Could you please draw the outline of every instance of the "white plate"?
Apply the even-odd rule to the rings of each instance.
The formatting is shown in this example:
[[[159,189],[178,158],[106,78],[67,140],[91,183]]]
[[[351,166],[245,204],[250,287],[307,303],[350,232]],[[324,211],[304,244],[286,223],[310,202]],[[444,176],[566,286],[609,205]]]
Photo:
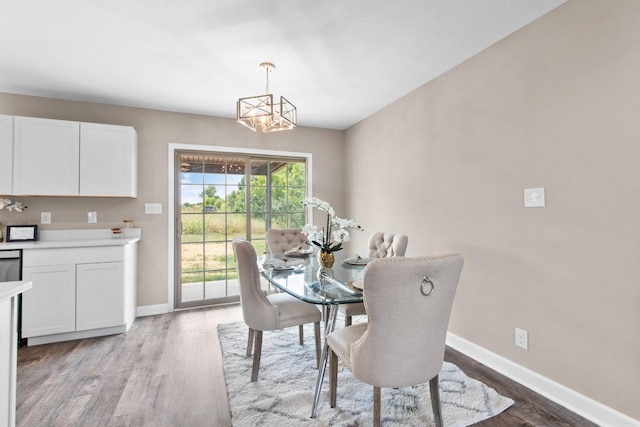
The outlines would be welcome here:
[[[361,292],[363,291],[362,283],[363,284],[361,279],[357,279],[359,280],[356,280],[349,282],[349,286],[354,289]]]
[[[313,249],[311,248],[307,248],[309,249],[292,249],[285,252],[285,255],[290,256],[304,256],[309,255],[313,253]]]
[[[304,261],[302,260],[294,260],[286,261],[279,259],[273,259],[267,261],[263,264],[263,268],[268,269],[272,269],[278,271],[293,270],[303,265]]]
[[[351,265],[358,265],[362,266],[367,265],[371,260],[372,262],[372,258],[363,257],[359,258],[355,257],[351,257],[344,260],[344,263]]]

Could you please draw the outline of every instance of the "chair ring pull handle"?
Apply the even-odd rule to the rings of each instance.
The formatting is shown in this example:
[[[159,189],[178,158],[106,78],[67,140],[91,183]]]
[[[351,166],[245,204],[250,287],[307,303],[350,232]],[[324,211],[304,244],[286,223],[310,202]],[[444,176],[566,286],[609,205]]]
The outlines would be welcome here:
[[[425,296],[430,296],[433,291],[435,287],[434,283],[427,277],[429,276],[424,276],[421,283],[420,288],[421,293]],[[430,287],[425,292],[425,287],[426,285],[430,285]]]

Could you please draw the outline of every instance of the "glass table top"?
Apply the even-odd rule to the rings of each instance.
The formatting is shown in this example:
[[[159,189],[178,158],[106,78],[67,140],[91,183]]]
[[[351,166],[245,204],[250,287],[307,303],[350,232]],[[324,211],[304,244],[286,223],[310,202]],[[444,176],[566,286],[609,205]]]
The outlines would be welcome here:
[[[362,293],[353,287],[353,283],[359,280],[365,265],[350,265],[337,260],[331,269],[320,268],[316,256],[312,255],[297,257],[286,257],[282,255],[275,255],[265,254],[258,258],[261,275],[277,288],[282,291],[290,294],[301,300],[315,304],[330,305],[363,302]]]

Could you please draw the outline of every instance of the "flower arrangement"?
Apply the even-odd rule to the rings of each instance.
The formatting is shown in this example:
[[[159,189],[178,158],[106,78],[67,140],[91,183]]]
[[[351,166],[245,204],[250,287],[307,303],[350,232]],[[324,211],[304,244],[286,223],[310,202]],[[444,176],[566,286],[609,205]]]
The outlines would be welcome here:
[[[326,226],[321,229],[312,224],[307,224],[302,228],[302,233],[306,235],[308,240],[308,244],[318,246],[322,253],[331,253],[336,252],[342,249],[342,244],[350,241],[350,235],[347,229],[351,228],[362,231],[363,229],[359,223],[353,220],[340,218],[335,216],[335,212],[330,204],[314,197],[304,199],[304,206],[308,205],[313,206],[327,213],[327,219]]]
[[[24,206],[21,202],[15,202],[11,201],[13,200],[0,198],[0,210],[5,209],[9,211],[24,212],[22,211],[28,207]]]

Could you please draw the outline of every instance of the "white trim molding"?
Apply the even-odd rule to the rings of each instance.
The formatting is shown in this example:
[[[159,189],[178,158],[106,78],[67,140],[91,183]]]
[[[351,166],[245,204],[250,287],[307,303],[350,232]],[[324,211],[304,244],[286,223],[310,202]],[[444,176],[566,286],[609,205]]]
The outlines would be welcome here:
[[[169,312],[169,308],[168,304],[159,304],[155,305],[138,306],[136,309],[136,317],[142,317],[156,315],[165,314]]]
[[[453,348],[545,397],[565,407],[575,413],[603,427],[640,427],[640,421],[626,415],[543,376],[479,346],[456,335],[448,332],[446,341],[447,345]]]

